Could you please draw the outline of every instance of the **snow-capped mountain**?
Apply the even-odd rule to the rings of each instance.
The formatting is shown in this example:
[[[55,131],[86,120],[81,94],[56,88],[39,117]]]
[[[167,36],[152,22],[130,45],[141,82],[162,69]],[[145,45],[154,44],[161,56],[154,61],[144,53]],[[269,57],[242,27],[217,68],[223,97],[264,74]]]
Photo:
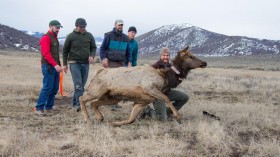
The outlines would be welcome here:
[[[279,54],[280,50],[280,40],[271,40],[251,38],[246,37],[242,36],[228,36],[208,31],[204,29],[185,23],[186,24],[169,25],[163,26],[159,28],[144,34],[136,38],[138,42],[139,46],[139,54],[142,55],[150,54],[151,55],[157,55],[159,51],[162,47],[166,47],[170,48],[172,55],[181,49],[188,45],[189,45],[191,49],[196,55],[209,56],[231,56],[244,55],[267,54]]]
[[[21,31],[27,34],[35,37],[40,38],[45,34],[40,32],[35,32],[22,30]]]
[[[40,48],[39,42],[39,38],[29,35],[19,30],[0,24],[0,49],[11,50],[19,50],[24,51],[22,50],[31,51],[38,51]]]

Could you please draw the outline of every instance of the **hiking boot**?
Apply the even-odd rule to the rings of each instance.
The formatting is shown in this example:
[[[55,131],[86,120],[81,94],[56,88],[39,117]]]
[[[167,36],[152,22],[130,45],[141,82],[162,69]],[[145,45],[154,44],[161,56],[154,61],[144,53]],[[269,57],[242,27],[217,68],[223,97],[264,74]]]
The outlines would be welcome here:
[[[76,105],[74,106],[72,106],[74,110],[76,110],[78,113],[81,109],[80,106]]]
[[[54,110],[52,109],[48,109],[50,110],[45,110],[46,115],[48,116],[52,116],[54,114]]]
[[[117,108],[122,108],[120,105],[116,104],[112,105],[111,106],[111,111],[116,111]]]
[[[143,111],[139,114],[139,119],[144,119],[146,116],[150,118],[156,118],[156,113],[154,109],[153,110],[150,106],[146,106],[148,107],[145,107]]]
[[[156,111],[154,109],[150,109],[149,112],[148,116],[153,119],[157,118],[156,117]]]
[[[35,113],[36,115],[41,116],[46,116],[46,113],[45,115],[44,110],[36,110]]]

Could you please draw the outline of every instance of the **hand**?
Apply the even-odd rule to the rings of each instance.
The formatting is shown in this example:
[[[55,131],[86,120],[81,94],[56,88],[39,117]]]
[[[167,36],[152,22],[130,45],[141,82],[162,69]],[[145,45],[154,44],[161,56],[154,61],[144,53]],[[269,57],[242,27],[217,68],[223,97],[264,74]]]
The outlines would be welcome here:
[[[68,70],[68,66],[66,65],[62,67],[64,68],[63,69],[66,74]]]
[[[108,68],[108,59],[106,58],[102,60],[102,63],[103,67]]]
[[[57,65],[53,68],[55,68],[57,72],[61,72],[63,69],[62,70],[61,66]]]
[[[89,59],[89,64],[93,64],[94,62],[94,57],[90,56]]]
[[[130,62],[128,62],[128,66],[126,67],[132,67],[132,63]]]

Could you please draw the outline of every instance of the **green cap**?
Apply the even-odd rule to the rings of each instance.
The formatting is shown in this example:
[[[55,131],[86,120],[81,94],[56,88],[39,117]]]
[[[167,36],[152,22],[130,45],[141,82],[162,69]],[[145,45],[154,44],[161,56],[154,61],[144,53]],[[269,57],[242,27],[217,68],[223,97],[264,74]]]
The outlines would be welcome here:
[[[49,22],[49,26],[54,26],[58,27],[63,28],[63,26],[61,26],[60,22],[56,20],[53,20]]]

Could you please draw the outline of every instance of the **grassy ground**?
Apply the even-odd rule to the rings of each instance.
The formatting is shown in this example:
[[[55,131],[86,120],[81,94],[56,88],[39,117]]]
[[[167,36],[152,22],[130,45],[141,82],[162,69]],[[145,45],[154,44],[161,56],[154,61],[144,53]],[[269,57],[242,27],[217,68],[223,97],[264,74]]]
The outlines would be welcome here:
[[[225,58],[207,59],[210,68],[193,70],[187,79],[177,89],[184,91],[190,95],[190,101],[179,111],[182,115],[182,124],[180,125],[173,121],[163,123],[156,120],[147,118],[142,120],[138,120],[133,124],[116,128],[110,126],[107,121],[124,119],[128,117],[132,107],[130,103],[119,103],[124,107],[114,112],[107,107],[101,107],[106,121],[90,126],[84,124],[82,114],[71,109],[72,82],[70,74],[66,74],[64,82],[65,90],[68,96],[64,97],[57,95],[55,106],[61,111],[52,116],[40,117],[34,114],[33,110],[41,87],[42,77],[38,55],[28,53],[14,54],[0,53],[0,108],[0,156],[18,156],[27,157],[34,156],[38,157],[61,156],[73,157],[82,156],[168,156],[280,156],[280,71],[272,71],[277,63],[274,59],[266,60],[262,63],[256,61],[242,64],[247,66],[231,63],[235,68],[228,67],[229,62],[221,61]],[[203,110],[220,117],[220,121],[203,115]],[[91,65],[89,78],[93,77],[95,66]],[[139,60],[143,64],[148,62],[144,60]],[[253,68],[258,65],[261,69]],[[92,119],[93,113],[89,112]]]

